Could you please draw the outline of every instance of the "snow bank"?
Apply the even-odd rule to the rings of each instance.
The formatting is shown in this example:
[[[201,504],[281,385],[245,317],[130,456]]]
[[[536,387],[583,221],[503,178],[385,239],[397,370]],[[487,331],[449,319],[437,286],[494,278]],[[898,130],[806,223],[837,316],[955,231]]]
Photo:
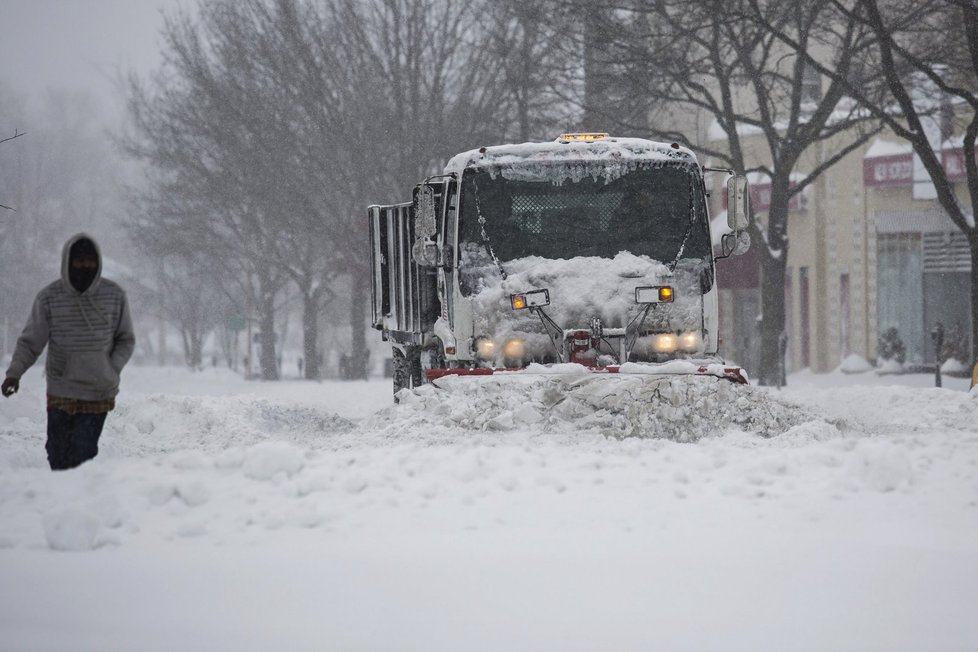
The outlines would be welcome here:
[[[864,358],[857,354],[852,354],[843,360],[839,367],[839,371],[846,374],[856,374],[868,372],[873,370],[873,366]]]
[[[973,433],[978,422],[978,404],[964,391],[953,391],[931,387],[869,386],[848,386],[840,383],[835,387],[813,390],[789,386],[783,393],[786,400],[798,402],[845,431],[884,436],[897,432],[908,433]],[[933,383],[933,376],[923,375],[923,379]],[[882,377],[892,381],[896,377]]]
[[[904,364],[894,359],[887,359],[883,360],[881,359],[877,364],[877,374],[902,374],[904,371]]]
[[[950,358],[941,365],[941,372],[946,373],[955,374],[953,373],[962,374],[967,373],[969,370],[965,364],[954,358]]]
[[[969,650],[978,635],[972,612],[978,596],[978,483],[978,401],[966,391],[920,387],[929,377],[830,374],[807,386],[794,375],[782,392],[703,378],[693,384],[635,374],[601,378],[566,365],[553,375],[442,379],[440,386],[402,392],[402,404],[390,408],[390,382],[307,385],[323,399],[314,406],[272,384],[241,384],[247,395],[203,397],[156,393],[151,376],[111,416],[100,456],[72,471],[51,473],[43,462],[43,393],[23,412],[20,395],[0,403],[0,609],[3,649],[276,649],[318,650],[328,639],[338,649],[556,649],[574,640],[580,649],[712,649],[718,641],[737,649]],[[31,449],[38,455],[31,464],[11,464],[12,452]],[[338,418],[340,410],[363,410],[371,416]],[[435,631],[429,626],[434,612],[444,615]]]
[[[674,509],[685,519],[723,513],[742,525],[759,500],[773,501],[764,513],[777,514],[804,506],[804,514],[831,514],[834,504],[864,495],[917,496],[926,511],[952,487],[961,492],[945,506],[958,522],[978,499],[972,471],[978,461],[977,402],[964,391],[847,387],[813,393],[779,392],[717,380],[576,374],[569,367],[560,375],[513,374],[508,377],[445,377],[432,386],[402,392],[402,402],[365,419],[355,427],[298,443],[285,431],[242,446],[215,424],[210,434],[227,445],[184,448],[170,451],[131,449],[130,456],[101,456],[71,472],[51,473],[45,468],[11,468],[0,474],[0,547],[81,551],[98,548],[155,546],[161,541],[203,541],[222,546],[283,536],[281,532],[317,530],[335,536],[388,539],[392,532],[458,532],[473,529],[504,534],[528,528],[560,537],[619,522],[654,532]],[[226,399],[225,428],[234,430],[252,408],[247,403]],[[157,423],[153,434],[176,432],[165,423]],[[899,515],[902,502],[885,508]]]

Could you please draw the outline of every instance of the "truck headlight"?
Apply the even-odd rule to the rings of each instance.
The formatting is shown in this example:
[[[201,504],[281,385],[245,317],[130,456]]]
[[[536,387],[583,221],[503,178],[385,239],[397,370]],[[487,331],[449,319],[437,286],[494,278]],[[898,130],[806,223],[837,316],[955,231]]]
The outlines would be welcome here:
[[[475,354],[481,359],[486,360],[490,360],[495,357],[496,345],[492,339],[484,336],[481,336],[475,339]]]
[[[699,332],[691,331],[682,334],[679,338],[679,346],[686,352],[695,352],[701,348],[701,338]]]
[[[679,344],[679,340],[675,334],[671,333],[661,333],[653,336],[651,344],[653,350],[657,353],[672,353],[676,351]]]
[[[507,340],[503,348],[503,353],[505,358],[511,360],[522,360],[526,353],[526,343],[521,339],[514,338]]]

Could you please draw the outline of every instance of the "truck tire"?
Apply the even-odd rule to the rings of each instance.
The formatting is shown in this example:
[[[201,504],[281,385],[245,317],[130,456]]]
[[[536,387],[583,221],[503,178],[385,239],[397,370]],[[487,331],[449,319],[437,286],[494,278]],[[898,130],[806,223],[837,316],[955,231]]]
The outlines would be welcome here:
[[[400,390],[413,388],[419,386],[422,382],[422,372],[420,356],[420,349],[416,347],[405,347],[403,351],[397,347],[393,347],[392,355],[393,363],[393,392],[397,403],[396,395]]]

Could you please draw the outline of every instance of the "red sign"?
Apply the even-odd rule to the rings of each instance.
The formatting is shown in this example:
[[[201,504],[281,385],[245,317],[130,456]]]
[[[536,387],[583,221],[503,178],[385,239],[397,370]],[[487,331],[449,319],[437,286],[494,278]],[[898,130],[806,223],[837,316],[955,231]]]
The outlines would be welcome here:
[[[882,186],[911,185],[913,181],[913,161],[911,153],[864,159],[864,186]]]
[[[913,173],[913,156],[910,152],[903,154],[890,155],[864,159],[864,185],[869,187],[912,185],[914,180]],[[965,170],[963,149],[955,149],[942,151],[942,163],[950,182],[957,182],[966,180],[967,176]]]
[[[943,166],[948,176],[948,180],[952,182],[963,181],[967,179],[964,156],[964,150],[963,149],[945,150],[942,154],[942,160]],[[976,155],[978,155],[978,147],[976,147]]]

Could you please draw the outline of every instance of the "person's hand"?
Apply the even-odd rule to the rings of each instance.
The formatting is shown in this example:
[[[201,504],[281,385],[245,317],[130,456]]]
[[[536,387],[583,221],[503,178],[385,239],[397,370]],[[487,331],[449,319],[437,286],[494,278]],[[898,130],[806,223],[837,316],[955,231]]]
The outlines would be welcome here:
[[[0,386],[0,393],[2,393],[4,397],[10,397],[19,390],[19,379],[7,377]]]

